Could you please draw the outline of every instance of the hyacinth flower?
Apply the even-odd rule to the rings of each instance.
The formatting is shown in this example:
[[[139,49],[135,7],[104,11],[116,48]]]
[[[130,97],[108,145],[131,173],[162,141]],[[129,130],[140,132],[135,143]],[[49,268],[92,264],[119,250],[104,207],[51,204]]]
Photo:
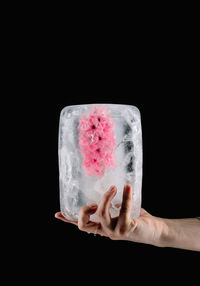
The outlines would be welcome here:
[[[114,124],[110,115],[108,111],[104,107],[100,108],[94,107],[90,113],[83,114],[80,120],[78,129],[79,131],[79,145],[80,149],[83,159],[83,166],[88,176],[102,177],[109,168],[115,167],[114,158],[115,141],[114,132]]]

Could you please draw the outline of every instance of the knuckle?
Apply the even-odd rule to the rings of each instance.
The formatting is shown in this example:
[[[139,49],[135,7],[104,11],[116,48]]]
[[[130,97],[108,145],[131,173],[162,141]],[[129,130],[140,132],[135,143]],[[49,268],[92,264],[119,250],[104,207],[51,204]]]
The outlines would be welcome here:
[[[128,232],[128,230],[129,224],[127,220],[125,220],[125,222],[124,220],[122,224],[122,222],[117,226],[116,230],[116,234],[118,237],[122,237],[122,238],[126,236]]]
[[[120,236],[123,236],[121,237],[125,236],[126,232],[126,230],[125,226],[121,227],[119,230]]]
[[[122,237],[126,236],[127,232],[127,229],[126,228],[122,228],[121,230],[120,228],[120,233]]]

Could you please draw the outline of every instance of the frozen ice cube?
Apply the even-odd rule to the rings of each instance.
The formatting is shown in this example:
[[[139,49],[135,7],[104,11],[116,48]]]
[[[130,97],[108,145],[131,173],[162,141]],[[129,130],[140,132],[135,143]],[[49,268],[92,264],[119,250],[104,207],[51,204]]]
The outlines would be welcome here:
[[[141,204],[142,168],[142,133],[141,126],[140,113],[136,106],[115,104],[90,104],[86,105],[77,105],[65,107],[61,112],[59,130],[59,170],[60,192],[60,205],[63,216],[71,220],[77,220],[79,211],[82,206],[94,203],[99,204],[103,195],[111,185],[117,186],[117,193],[112,202],[110,212],[112,217],[119,215],[119,212],[122,199],[123,188],[126,183],[131,184],[133,189],[132,218],[138,217],[140,212]],[[93,214],[92,218],[97,221],[97,217]]]

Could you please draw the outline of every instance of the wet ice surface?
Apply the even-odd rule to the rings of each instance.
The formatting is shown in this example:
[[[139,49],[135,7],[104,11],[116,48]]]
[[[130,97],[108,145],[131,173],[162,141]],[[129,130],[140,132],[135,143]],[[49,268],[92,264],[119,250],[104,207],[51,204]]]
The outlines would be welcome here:
[[[90,104],[88,105],[80,105],[68,106],[61,110],[59,132],[59,169],[60,191],[60,205],[62,214],[68,219],[73,220],[77,220],[79,211],[82,206],[94,203],[99,203],[104,193],[108,190],[111,185],[117,186],[117,193],[112,202],[110,213],[112,217],[118,216],[122,199],[123,188],[125,184],[131,184],[133,190],[132,217],[138,217],[140,212],[141,202],[142,170],[142,136],[140,114],[139,110],[135,107],[130,105],[104,104]],[[112,167],[105,171],[104,175],[100,177],[92,176],[87,175],[83,166],[83,158],[79,144],[79,125],[81,116],[86,113],[91,111],[94,107],[107,109],[110,113],[114,126],[115,146],[114,155],[116,167]],[[91,219],[98,220],[94,214]]]

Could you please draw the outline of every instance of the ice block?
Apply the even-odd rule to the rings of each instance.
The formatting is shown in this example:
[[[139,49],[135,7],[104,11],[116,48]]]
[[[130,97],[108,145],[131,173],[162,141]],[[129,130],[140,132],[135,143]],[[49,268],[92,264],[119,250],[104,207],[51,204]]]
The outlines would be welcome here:
[[[104,193],[114,184],[117,188],[117,193],[112,202],[110,212],[112,217],[119,215],[120,207],[122,199],[123,188],[125,184],[131,184],[133,191],[131,216],[134,218],[139,216],[141,205],[142,167],[142,139],[141,120],[140,113],[137,107],[131,105],[115,104],[83,104],[79,105],[67,106],[61,111],[59,129],[59,144],[58,148],[59,158],[60,205],[63,216],[71,220],[78,220],[78,216],[81,206],[88,205],[94,203],[99,204]],[[93,215],[93,220],[98,220],[97,216]]]

